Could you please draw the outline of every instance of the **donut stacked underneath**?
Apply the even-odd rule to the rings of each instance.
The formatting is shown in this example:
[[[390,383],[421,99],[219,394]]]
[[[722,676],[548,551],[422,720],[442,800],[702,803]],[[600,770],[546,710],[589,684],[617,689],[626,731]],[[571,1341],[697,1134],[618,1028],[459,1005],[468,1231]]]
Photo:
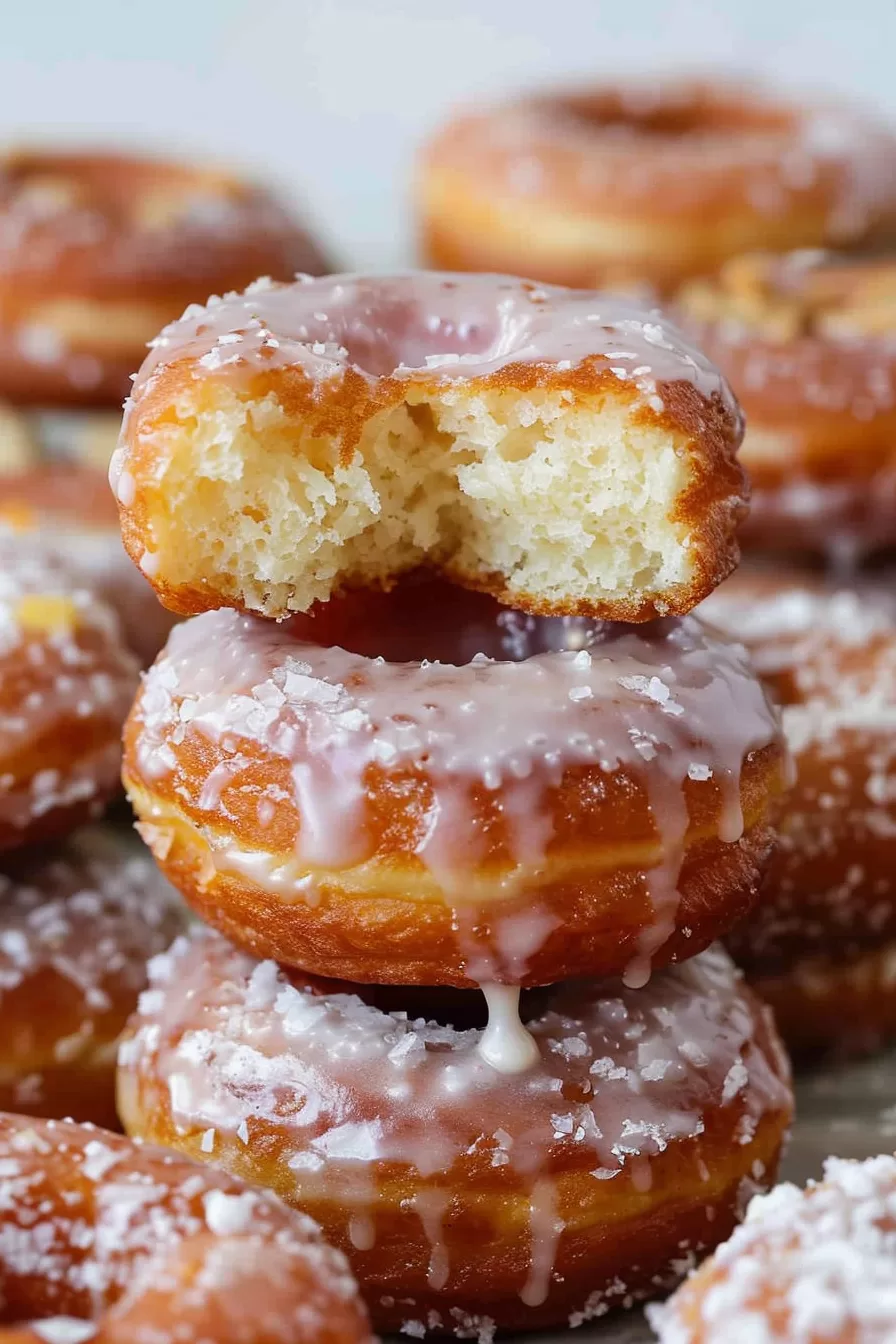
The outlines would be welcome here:
[[[144,835],[164,871],[209,925],[156,962],[120,1060],[119,1103],[125,1127],[265,1184],[314,1214],[352,1261],[378,1327],[415,1334],[577,1323],[661,1290],[736,1223],[748,1193],[772,1180],[791,1109],[788,1070],[770,1019],[714,943],[750,909],[766,865],[785,767],[778,720],[741,650],[686,614],[736,563],[735,527],[743,512],[739,414],[721,377],[658,316],[602,297],[493,278],[420,276],[256,286],[163,331],[138,379],[112,470],[127,548],[165,602],[188,614],[145,679],[125,730],[125,781]]]

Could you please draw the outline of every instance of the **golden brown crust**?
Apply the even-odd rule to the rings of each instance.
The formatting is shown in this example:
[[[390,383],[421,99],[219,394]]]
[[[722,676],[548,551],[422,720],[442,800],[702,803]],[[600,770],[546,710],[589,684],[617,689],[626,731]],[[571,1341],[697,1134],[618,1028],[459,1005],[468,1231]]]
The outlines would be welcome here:
[[[696,281],[679,296],[678,313],[687,329],[730,379],[746,413],[748,425],[741,456],[753,484],[753,503],[742,537],[752,548],[829,553],[838,548],[860,555],[892,545],[896,535],[896,413],[892,395],[896,377],[896,266],[885,258],[849,259],[833,254],[796,254],[789,257],[758,255],[732,259],[717,281]]]
[[[547,282],[587,287],[651,284],[668,293],[689,276],[712,273],[731,255],[761,247],[782,251],[892,236],[896,214],[893,139],[887,128],[860,118],[849,108],[800,106],[771,98],[762,91],[709,81],[595,89],[526,98],[476,114],[460,116],[433,137],[421,155],[416,187],[424,262],[447,269],[516,272]],[[814,129],[837,126],[837,145]]]
[[[0,1331],[4,1343],[39,1344],[49,1338],[73,1337],[79,1323],[101,1344],[127,1344],[136,1339],[176,1337],[185,1344],[214,1340],[227,1344],[372,1344],[367,1317],[343,1258],[327,1248],[312,1222],[233,1178],[92,1126],[1,1114],[0,1145],[4,1170],[3,1251],[4,1315],[14,1326]]]
[[[265,190],[213,169],[92,151],[20,151],[0,159],[0,221],[16,241],[0,250],[0,395],[18,404],[103,406],[119,404],[129,391],[130,377],[143,358],[147,341],[190,303],[242,286],[264,273],[288,280],[298,271],[323,272],[327,263],[315,243],[283,206]]]

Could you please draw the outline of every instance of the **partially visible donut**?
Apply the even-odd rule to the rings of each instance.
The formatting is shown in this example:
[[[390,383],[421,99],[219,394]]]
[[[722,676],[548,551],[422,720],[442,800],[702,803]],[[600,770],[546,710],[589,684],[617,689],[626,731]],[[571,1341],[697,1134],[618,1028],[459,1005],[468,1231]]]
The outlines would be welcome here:
[[[732,1229],[750,1195],[772,1181],[792,1107],[788,1067],[769,1014],[745,988],[724,952],[711,951],[655,976],[645,989],[583,981],[532,992],[529,1026],[537,1048],[526,1072],[498,1072],[483,1056],[485,1037],[474,1023],[479,996],[313,982],[243,955],[217,935],[201,930],[152,964],[151,981],[120,1054],[119,1106],[127,1131],[232,1171],[312,1214],[351,1260],[377,1328],[419,1336],[431,1330],[474,1336],[481,1331],[578,1324],[661,1290]]]
[[[718,279],[695,282],[680,295],[676,311],[687,329],[730,379],[746,411],[748,427],[741,455],[753,483],[751,509],[743,531],[745,545],[753,549],[817,553],[843,566],[896,544],[896,262],[887,257],[851,258],[817,252],[800,252],[787,256],[746,256],[730,262]]]
[[[144,666],[150,663],[164,644],[175,618],[163,607],[141,573],[132,564],[122,545],[117,508],[110,493],[106,471],[72,461],[46,463],[0,475],[0,523],[24,533],[38,532],[64,560],[65,565],[117,612],[126,641]]]
[[[830,1158],[825,1164],[822,1182],[810,1182],[805,1191],[787,1183],[751,1203],[746,1223],[685,1283],[666,1305],[647,1309],[661,1344],[729,1344],[740,1339],[772,1344],[889,1344],[896,1335],[896,1158],[884,1155],[861,1162]]]
[[[892,237],[896,223],[896,137],[887,126],[838,102],[803,103],[757,88],[716,81],[685,82],[654,79],[649,83],[609,85],[531,95],[457,117],[431,139],[421,155],[416,189],[425,264],[454,271],[514,271],[544,281],[591,288],[646,283],[668,292],[689,276],[712,273],[731,256],[750,250],[841,245]]]
[[[66,564],[37,538],[0,528],[0,850],[67,832],[80,821],[98,815],[109,798],[118,790],[121,752],[120,731],[137,683],[137,664],[125,647],[115,614],[91,591],[81,586]]]
[[[285,206],[265,190],[214,168],[102,152],[33,149],[8,152],[0,161],[0,396],[17,405],[56,407],[116,405],[129,393],[130,379],[154,334],[193,301],[242,287],[261,274],[289,280],[298,271],[320,272],[328,268],[320,250]]]
[[[114,1075],[118,1038],[145,982],[147,960],[165,949],[186,924],[183,904],[145,852],[107,827],[81,830],[56,850],[6,857],[0,879],[0,1108],[56,1118],[67,1116],[117,1128],[114,1094]]]
[[[768,856],[785,772],[778,720],[739,646],[707,634],[692,617],[637,627],[521,616],[482,596],[423,581],[372,597],[356,594],[285,626],[221,609],[178,625],[144,681],[125,730],[124,780],[144,837],[174,884],[202,917],[242,946],[311,972],[355,981],[409,984],[543,984],[576,975],[622,975],[637,983],[656,965],[692,955],[729,930],[749,910]]]
[[[426,563],[460,583],[537,614],[584,615],[632,621],[690,610],[737,562],[736,529],[745,509],[745,483],[735,455],[742,429],[738,408],[717,371],[658,314],[605,295],[539,287],[514,278],[417,274],[384,277],[338,276],[281,286],[258,286],[192,311],[161,333],[138,376],[111,471],[128,551],[170,609],[188,614],[228,605],[281,618],[349,587],[388,587],[403,573]]]
[[[314,1224],[273,1197],[224,1174],[91,1126],[5,1114],[0,1115],[0,1160],[3,1177],[3,1204],[0,1213],[0,1279],[3,1285],[2,1344],[133,1344],[176,1340],[182,1344],[373,1344],[368,1319],[343,1256],[326,1246]]]

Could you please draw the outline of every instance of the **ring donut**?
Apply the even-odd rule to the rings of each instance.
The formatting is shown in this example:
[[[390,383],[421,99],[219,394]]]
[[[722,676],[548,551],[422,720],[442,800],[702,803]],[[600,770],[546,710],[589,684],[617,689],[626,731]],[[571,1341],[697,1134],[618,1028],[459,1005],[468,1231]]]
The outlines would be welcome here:
[[[113,1082],[118,1039],[146,981],[146,962],[168,946],[185,925],[183,905],[146,854],[118,837],[110,828],[89,828],[76,833],[66,844],[46,854],[7,857],[0,880],[0,1019],[4,1023],[0,1048],[0,1108],[59,1118],[67,1116],[117,1128]]]
[[[694,282],[679,298],[678,313],[691,335],[728,375],[746,411],[748,426],[741,456],[753,482],[751,510],[742,535],[748,548],[820,554],[844,565],[896,544],[896,262],[884,257],[858,259],[805,251],[786,257],[746,256],[730,262],[717,280]]]
[[[0,528],[0,850],[66,833],[80,822],[98,815],[119,786],[120,734],[137,682],[137,664],[124,646],[116,616],[90,591],[71,578],[67,565],[35,538]]]
[[[647,1309],[661,1344],[729,1344],[738,1325],[751,1332],[742,1336],[771,1344],[884,1344],[896,1333],[896,1304],[893,1292],[896,1263],[893,1211],[896,1194],[896,1158],[884,1155],[859,1162],[830,1157],[824,1166],[824,1180],[810,1183],[804,1191],[787,1183],[751,1203],[746,1223],[686,1282],[666,1305]]]
[[[354,594],[286,627],[223,609],[180,624],[144,682],[125,730],[124,781],[145,838],[165,872],[202,918],[252,950],[311,972],[359,982],[469,986],[476,983],[542,984],[577,975],[620,975],[639,983],[654,965],[692,955],[729,929],[749,909],[771,845],[771,820],[784,775],[778,720],[738,646],[707,636],[693,617],[638,628],[525,616],[500,609],[491,598],[421,581],[378,596]]]
[[[732,1228],[746,1194],[771,1182],[791,1112],[788,1068],[769,1015],[742,985],[726,954],[712,950],[655,977],[637,992],[586,982],[538,991],[529,1030],[538,1046],[531,1068],[514,1076],[498,1071],[482,1057],[483,1031],[449,1025],[476,1007],[477,996],[455,991],[439,1022],[426,1020],[428,991],[393,990],[384,1004],[353,986],[316,984],[240,953],[216,935],[203,931],[151,965],[151,982],[120,1055],[119,1106],[127,1131],[241,1174],[310,1213],[351,1260],[377,1329],[421,1335],[430,1329],[464,1332],[576,1324],[658,1291]]]
[[[388,587],[404,572],[426,563],[465,586],[490,592],[508,605],[542,614],[583,615],[632,621],[689,610],[732,569],[737,559],[735,530],[744,510],[744,478],[735,456],[742,428],[738,409],[720,375],[657,314],[593,293],[547,290],[510,278],[411,274],[393,277],[340,276],[251,289],[191,312],[160,335],[138,376],[111,471],[126,547],[168,607],[187,614],[227,605],[280,618],[349,587]]]
[[[2,1344],[133,1344],[137,1341],[176,1339],[184,1344],[373,1344],[366,1313],[342,1255],[325,1245],[312,1222],[273,1197],[224,1174],[89,1125],[0,1114],[0,1145],[4,1198],[0,1229],[0,1277],[3,1283]]]
[[[314,243],[281,203],[264,190],[213,168],[92,151],[35,150],[10,152],[0,160],[0,395],[16,405],[58,406],[115,406],[129,393],[131,375],[144,356],[147,342],[192,301],[244,286],[260,274],[288,280],[298,271],[321,272],[327,265]]]
[[[425,264],[456,271],[513,271],[547,282],[592,288],[647,283],[667,293],[689,276],[712,273],[731,256],[749,250],[843,245],[892,236],[896,214],[896,138],[887,127],[838,103],[799,104],[758,89],[719,82],[652,82],[537,94],[457,117],[431,139],[420,157],[417,200]]]
[[[780,1028],[792,1050],[825,1044],[839,1053],[864,1043],[875,1044],[896,1030],[892,945],[896,942],[896,617],[891,599],[867,585],[864,589],[831,588],[798,574],[740,572],[701,607],[701,616],[744,641],[771,694],[782,704],[783,727],[795,765],[795,778],[779,821],[779,841],[751,915],[728,937],[728,946],[754,982],[781,1010]]]

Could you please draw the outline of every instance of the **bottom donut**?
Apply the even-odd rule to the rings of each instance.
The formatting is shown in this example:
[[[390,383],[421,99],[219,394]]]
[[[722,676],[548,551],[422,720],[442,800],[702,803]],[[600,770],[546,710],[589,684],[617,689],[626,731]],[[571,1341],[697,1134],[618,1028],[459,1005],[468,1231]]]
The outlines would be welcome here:
[[[771,1183],[792,1112],[789,1067],[767,1011],[744,986],[726,953],[715,949],[657,975],[641,990],[573,983],[527,992],[522,1008],[537,1049],[537,1063],[519,1074],[498,1073],[482,1056],[476,991],[355,987],[313,980],[239,953],[218,935],[201,930],[150,964],[150,981],[119,1057],[119,1111],[129,1133],[205,1160],[272,1190],[312,1215],[350,1259],[378,1328],[421,1336],[429,1330],[465,1334],[583,1322],[662,1291],[730,1233],[751,1195]]]

